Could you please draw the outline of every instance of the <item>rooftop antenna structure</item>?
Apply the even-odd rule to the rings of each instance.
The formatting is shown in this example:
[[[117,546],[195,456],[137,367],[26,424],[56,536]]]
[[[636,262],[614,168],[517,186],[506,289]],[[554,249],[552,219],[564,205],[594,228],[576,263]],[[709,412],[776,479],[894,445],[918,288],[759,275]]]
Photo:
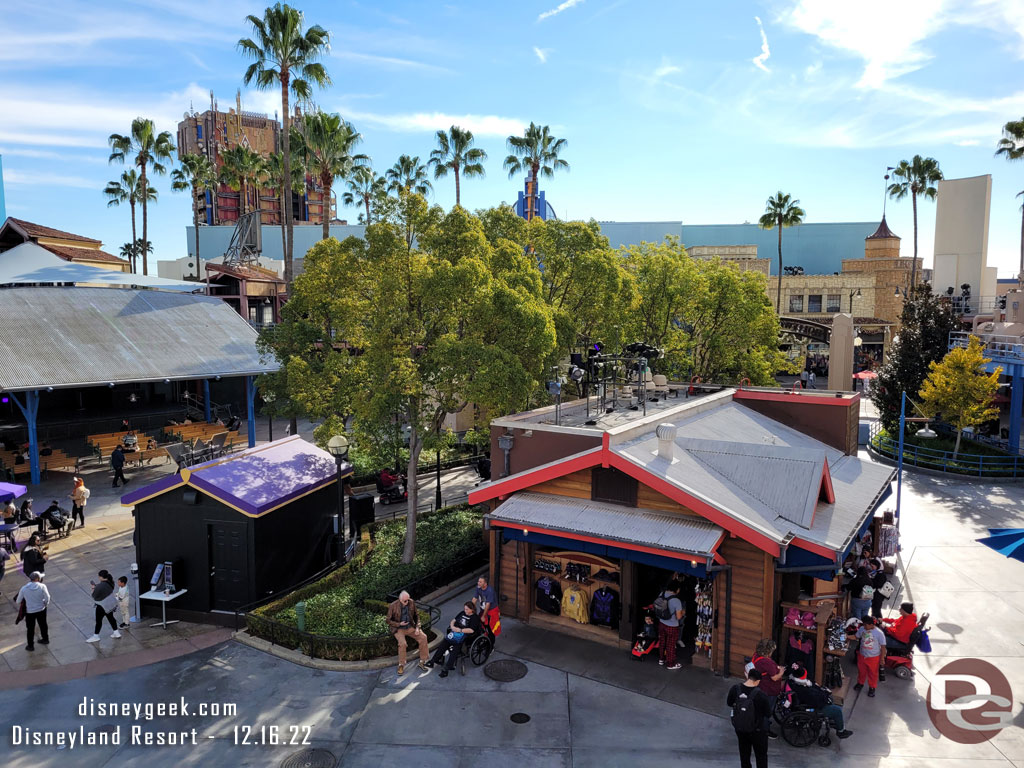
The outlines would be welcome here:
[[[884,177],[883,192],[883,219],[885,218],[888,195],[888,182],[890,178],[890,173],[888,172],[895,170],[895,167],[887,167]]]
[[[262,242],[260,220],[260,211],[251,211],[240,216],[237,222],[223,260],[224,266],[258,266],[262,247]]]

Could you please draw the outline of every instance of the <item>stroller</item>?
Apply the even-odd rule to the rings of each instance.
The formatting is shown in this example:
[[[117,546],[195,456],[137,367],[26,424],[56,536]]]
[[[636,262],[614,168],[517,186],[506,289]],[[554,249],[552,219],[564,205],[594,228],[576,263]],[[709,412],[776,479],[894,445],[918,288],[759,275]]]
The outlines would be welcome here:
[[[644,609],[644,624],[632,647],[631,656],[642,662],[644,657],[658,650],[660,646],[658,638],[658,625],[653,610],[653,606],[648,606]]]

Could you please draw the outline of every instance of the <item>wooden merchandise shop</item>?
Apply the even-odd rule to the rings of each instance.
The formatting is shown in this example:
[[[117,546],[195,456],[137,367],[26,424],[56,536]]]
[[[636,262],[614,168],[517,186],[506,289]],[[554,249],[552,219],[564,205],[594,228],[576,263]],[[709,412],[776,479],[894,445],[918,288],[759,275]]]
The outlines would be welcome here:
[[[524,445],[546,460],[533,465],[525,451],[504,464],[517,470],[480,486],[470,494],[470,503],[487,503],[492,577],[503,613],[539,627],[629,649],[642,629],[654,599],[671,580],[677,582],[686,613],[679,633],[694,664],[741,677],[746,660],[763,637],[777,639],[780,664],[797,653],[821,681],[826,665],[827,629],[840,593],[837,571],[859,535],[868,527],[891,482],[892,470],[856,459],[855,431],[846,428],[846,411],[832,420],[840,425],[828,443],[773,418],[781,408],[821,404],[822,400],[771,401],[763,413],[747,392],[726,390],[652,415],[594,429],[594,441],[587,447],[584,428],[545,423],[542,410],[495,421],[491,430],[514,452]],[[832,393],[827,407],[852,410],[859,405],[859,395],[837,397]],[[575,451],[551,461],[560,441]],[[813,414],[800,413],[804,422],[822,424]]]

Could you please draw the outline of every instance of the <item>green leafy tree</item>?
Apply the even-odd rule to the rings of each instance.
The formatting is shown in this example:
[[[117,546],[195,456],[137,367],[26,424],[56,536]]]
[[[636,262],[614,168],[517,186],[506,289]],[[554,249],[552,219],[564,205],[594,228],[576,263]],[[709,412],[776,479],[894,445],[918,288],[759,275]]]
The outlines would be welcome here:
[[[242,217],[247,211],[249,200],[249,192],[266,174],[266,161],[260,154],[246,146],[237,145],[220,153],[222,162],[219,174],[220,181],[239,193],[238,215]],[[260,208],[258,188],[254,194],[256,210]]]
[[[388,183],[388,192],[397,192],[412,193],[425,196],[431,193],[433,188],[427,177],[427,167],[421,163],[418,156],[413,157],[403,154],[390,169],[386,170],[385,177]]]
[[[346,179],[347,192],[345,191],[342,198],[343,204],[350,206],[363,205],[366,213],[360,214],[361,222],[368,225],[374,221],[371,212],[371,203],[387,194],[387,184],[385,179],[375,174],[371,166],[367,165],[363,165],[355,167],[350,177]]]
[[[328,32],[317,24],[304,29],[304,17],[301,11],[286,4],[277,3],[265,10],[262,18],[250,14],[246,19],[252,29],[252,37],[239,40],[238,48],[253,61],[244,74],[243,80],[246,85],[254,85],[262,90],[279,87],[281,95],[283,178],[290,179],[292,158],[290,146],[290,96],[294,95],[300,101],[310,101],[314,87],[326,87],[332,82],[319,59],[329,51],[330,36]],[[284,222],[286,230],[284,260],[285,281],[290,295],[293,276],[293,208],[286,204],[284,208]]]
[[[168,131],[157,132],[152,120],[139,117],[133,120],[130,131],[127,135],[112,134],[107,138],[111,151],[108,162],[124,164],[128,160],[139,168],[139,192],[138,199],[142,205],[142,240],[148,241],[148,202],[150,201],[148,172],[163,176],[167,169],[164,163],[172,161],[172,154],[175,150],[171,135]],[[148,275],[148,256],[143,252],[143,274]]]
[[[759,219],[759,226],[764,229],[769,230],[774,228],[778,230],[778,269],[776,313],[781,315],[781,295],[783,270],[782,243],[782,228],[799,225],[803,220],[805,212],[799,205],[800,201],[780,191],[775,196],[770,198],[766,201],[765,212]]]
[[[889,196],[898,201],[910,196],[912,201],[914,233],[914,248],[910,287],[916,286],[916,274],[918,255],[918,226],[917,201],[920,196],[928,200],[935,200],[937,196],[936,184],[944,178],[937,159],[915,155],[911,161],[902,160],[891,174],[896,180],[888,186]]]
[[[488,156],[484,150],[473,146],[474,138],[472,132],[453,125],[448,132],[437,131],[436,136],[438,148],[431,152],[428,166],[433,166],[435,179],[446,177],[450,169],[454,175],[456,199],[455,205],[461,205],[460,188],[460,175],[467,177],[483,177],[485,173],[483,163]]]
[[[556,170],[569,170],[569,163],[559,156],[568,144],[564,138],[557,139],[551,134],[548,126],[539,126],[532,122],[522,137],[510,136],[507,140],[507,148],[510,154],[506,158],[503,165],[510,179],[518,174],[527,172],[536,185],[542,176],[549,178],[554,176]],[[535,196],[527,202],[526,220],[532,220],[539,212],[532,209]]]
[[[305,168],[300,158],[296,157],[294,151],[288,170],[291,176],[292,182],[290,188],[286,188],[285,175],[285,166],[283,153],[275,152],[268,155],[265,159],[264,171],[266,183],[273,187],[278,197],[279,209],[279,219],[282,238],[282,254],[286,251],[287,231],[285,223],[285,210],[290,203],[292,194],[302,194],[305,189]]]
[[[354,154],[354,147],[363,140],[352,124],[342,119],[340,115],[319,111],[305,114],[293,130],[292,140],[296,148],[296,154],[301,157],[307,172],[319,181],[322,198],[322,240],[330,237],[330,203],[334,178],[347,178],[355,169],[369,162],[369,158],[363,154]]]
[[[192,195],[193,215],[195,234],[195,254],[196,264],[200,264],[199,209],[199,200],[206,191],[215,187],[217,180],[217,173],[216,168],[212,161],[204,155],[190,153],[183,156],[180,161],[181,167],[171,171],[172,191],[191,191]]]
[[[897,435],[902,392],[915,393],[919,391],[929,371],[930,364],[943,358],[948,350],[949,334],[961,327],[949,301],[932,294],[929,284],[917,285],[904,304],[901,314],[899,331],[892,341],[885,361],[879,370],[870,397],[878,410],[881,423],[889,434]]]
[[[1009,121],[1003,127],[1003,137],[999,140],[995,156],[1001,156],[1010,161],[1018,161],[1024,158],[1024,117],[1019,120]],[[1019,275],[1024,276],[1024,206],[1022,206],[1022,219],[1020,253]],[[1024,192],[1020,192],[1017,196],[1023,196]]]
[[[985,364],[992,362],[983,355],[983,346],[978,338],[972,335],[967,348],[958,347],[950,350],[940,362],[930,362],[930,371],[919,393],[922,400],[922,408],[927,415],[933,418],[940,417],[955,426],[957,434],[953,455],[955,461],[959,451],[962,433],[964,429],[982,424],[998,416],[999,409],[991,403],[998,391],[1001,367],[996,367],[991,374],[985,372]]]
[[[284,308],[285,322],[264,340],[286,366],[288,393],[314,416],[353,416],[357,445],[369,444],[404,424],[408,431],[409,514],[403,561],[411,563],[415,550],[415,523],[418,498],[417,468],[420,455],[440,434],[446,413],[457,413],[470,402],[493,415],[518,410],[543,374],[543,364],[556,346],[551,312],[538,293],[523,286],[539,286],[539,275],[513,281],[485,235],[481,221],[458,206],[446,215],[421,197],[402,192],[382,218],[367,228],[366,239],[322,240],[307,255],[304,273],[296,279],[293,297]],[[536,274],[536,266],[525,260],[517,267]]]
[[[126,245],[130,246],[132,252],[130,256],[125,256],[122,249],[122,256],[130,261],[133,274],[137,271],[136,256],[133,244],[138,240],[136,228],[136,206],[141,202],[143,193],[138,174],[133,168],[122,172],[120,179],[108,182],[103,192],[108,198],[108,207],[112,207],[126,204],[130,207],[132,230],[132,241]],[[157,190],[151,187],[147,187],[145,193],[150,202],[155,202],[158,197]]]

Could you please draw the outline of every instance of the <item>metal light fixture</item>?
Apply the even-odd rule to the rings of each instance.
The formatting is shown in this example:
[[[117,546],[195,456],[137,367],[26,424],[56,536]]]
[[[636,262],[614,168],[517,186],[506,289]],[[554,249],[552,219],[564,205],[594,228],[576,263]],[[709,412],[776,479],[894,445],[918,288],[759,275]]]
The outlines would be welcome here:
[[[136,394],[134,392],[129,395],[129,402],[133,404],[138,402],[138,398]]]
[[[920,439],[933,439],[937,437],[937,433],[926,423],[925,426],[921,429],[916,432],[916,437]]]
[[[337,459],[344,460],[348,456],[350,445],[349,440],[343,435],[334,435],[328,442],[328,451]]]

